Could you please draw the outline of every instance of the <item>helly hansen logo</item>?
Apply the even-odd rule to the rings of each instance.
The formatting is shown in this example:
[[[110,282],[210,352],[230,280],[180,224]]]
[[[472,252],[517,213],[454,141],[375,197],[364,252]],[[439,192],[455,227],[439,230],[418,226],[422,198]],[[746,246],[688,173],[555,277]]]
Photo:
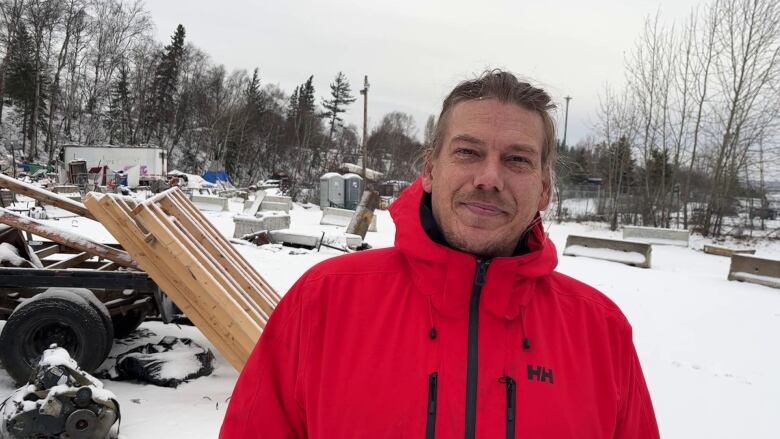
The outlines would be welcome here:
[[[527,365],[527,375],[529,380],[536,380],[544,383],[548,382],[552,385],[554,383],[553,378],[553,369],[548,369],[542,366],[537,366]]]

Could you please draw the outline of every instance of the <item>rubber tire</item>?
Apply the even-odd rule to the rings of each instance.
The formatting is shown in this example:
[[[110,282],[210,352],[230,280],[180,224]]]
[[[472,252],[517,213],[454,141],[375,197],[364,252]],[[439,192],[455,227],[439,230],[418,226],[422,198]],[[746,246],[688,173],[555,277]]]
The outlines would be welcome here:
[[[113,328],[113,334],[115,338],[122,339],[128,336],[138,328],[144,321],[147,315],[147,311],[144,309],[135,309],[123,314],[117,314],[111,317]]]
[[[106,344],[105,357],[109,355],[113,346],[113,341],[115,337],[112,319],[110,313],[107,308],[95,295],[91,290],[84,288],[71,288],[54,287],[46,289],[42,294],[60,294],[65,291],[73,293],[80,296],[90,303],[90,304],[100,316],[103,322],[107,335],[108,339],[110,342]]]
[[[0,333],[0,361],[11,377],[20,385],[28,382],[32,371],[44,349],[48,348],[50,342],[40,333],[47,329],[56,329],[61,333],[66,332],[69,339],[63,346],[83,370],[91,372],[98,368],[106,358],[105,347],[109,342],[103,321],[99,314],[88,301],[77,295],[39,295],[19,306],[11,315]]]

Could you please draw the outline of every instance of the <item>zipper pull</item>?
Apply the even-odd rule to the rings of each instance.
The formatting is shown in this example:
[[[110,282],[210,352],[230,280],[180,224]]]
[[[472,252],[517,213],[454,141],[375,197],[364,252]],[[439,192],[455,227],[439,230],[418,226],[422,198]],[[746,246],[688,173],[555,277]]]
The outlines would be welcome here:
[[[485,282],[486,273],[491,260],[479,257],[477,259],[477,272],[475,278],[475,284],[479,286],[483,286]]]

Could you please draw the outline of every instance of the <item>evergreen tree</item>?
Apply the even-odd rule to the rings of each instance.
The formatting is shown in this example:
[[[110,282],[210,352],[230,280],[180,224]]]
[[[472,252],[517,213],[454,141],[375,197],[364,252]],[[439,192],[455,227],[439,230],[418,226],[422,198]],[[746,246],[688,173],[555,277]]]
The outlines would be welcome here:
[[[175,97],[177,89],[179,72],[184,54],[184,47],[185,29],[180,23],[176,29],[171,39],[171,43],[165,47],[155,72],[154,86],[154,104],[153,111],[157,124],[157,131],[158,137],[161,143],[163,138],[163,124],[169,125],[173,122],[176,106]]]
[[[322,104],[326,110],[325,115],[329,120],[330,128],[329,137],[332,141],[335,127],[337,122],[344,121],[339,117],[339,113],[344,113],[346,110],[346,106],[354,102],[356,99],[351,93],[351,88],[347,78],[340,71],[336,77],[334,82],[330,84],[331,92],[331,99],[327,100],[323,99]]]
[[[34,100],[35,92],[35,83],[34,78],[35,66],[33,56],[34,48],[32,39],[27,31],[26,26],[20,24],[16,34],[16,38],[9,43],[12,47],[8,49],[10,56],[7,62],[8,64],[6,76],[6,96],[9,100],[11,104],[21,106],[27,109],[28,105]]]
[[[424,148],[432,148],[433,141],[435,134],[435,129],[436,121],[435,117],[432,113],[427,119],[424,131]]]
[[[109,105],[109,116],[107,120],[109,139],[110,145],[115,141],[121,144],[126,144],[131,136],[131,110],[132,112],[130,87],[127,66],[123,65],[119,71],[119,77],[112,86],[111,95],[111,99]]]
[[[313,114],[315,110],[315,90],[313,84],[313,76],[312,74],[305,83],[301,85],[299,89],[298,108],[301,116],[304,115]]]
[[[296,87],[290,97],[288,106],[287,111],[287,118],[288,122],[292,122],[296,121],[299,113],[299,87]]]
[[[260,80],[258,70],[258,68],[254,68],[253,75],[244,92],[248,109],[253,112],[258,112],[262,111],[263,104],[262,99],[262,93],[260,87]]]
[[[25,25],[20,23],[14,39],[8,44],[12,46],[8,51],[10,55],[7,61],[7,66],[5,84],[6,90],[5,94],[9,104],[15,105],[21,109],[20,113],[22,125],[23,140],[22,151],[24,151],[26,140],[33,140],[32,132],[39,128],[45,128],[45,122],[44,118],[39,118],[37,127],[30,127],[36,94],[36,80],[35,47],[34,42]],[[44,68],[38,72],[38,81],[41,90],[38,97],[38,109],[46,108],[48,96],[44,91],[48,89],[49,81]],[[31,155],[35,155],[35,151],[31,151]]]

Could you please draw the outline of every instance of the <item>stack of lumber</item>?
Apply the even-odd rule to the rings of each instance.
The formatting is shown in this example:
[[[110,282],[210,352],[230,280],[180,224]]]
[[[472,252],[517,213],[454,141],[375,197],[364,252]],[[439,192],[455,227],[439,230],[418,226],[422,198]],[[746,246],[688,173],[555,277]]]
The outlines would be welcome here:
[[[101,222],[133,258],[167,294],[237,370],[242,369],[280,297],[199,211],[179,188],[174,187],[140,203],[128,198],[111,194],[89,193],[83,201],[89,212]]]

